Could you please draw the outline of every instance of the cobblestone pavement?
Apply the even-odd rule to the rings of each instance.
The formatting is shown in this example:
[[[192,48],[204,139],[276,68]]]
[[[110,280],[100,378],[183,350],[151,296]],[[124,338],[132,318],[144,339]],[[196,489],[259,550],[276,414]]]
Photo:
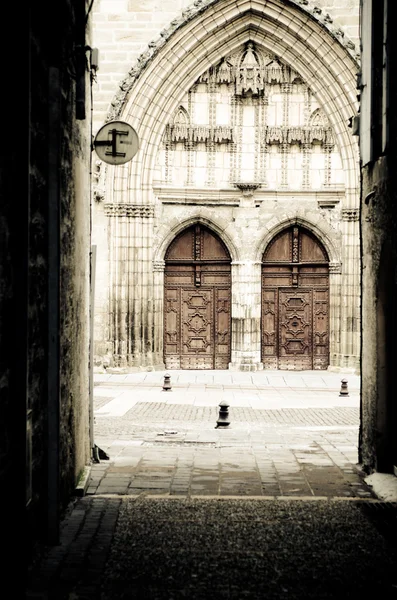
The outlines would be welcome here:
[[[163,372],[97,376],[95,391],[95,441],[101,461],[92,465],[85,496],[73,498],[62,521],[60,543],[44,550],[41,559],[29,571],[26,597],[30,600],[244,600],[346,600],[374,596],[387,600],[397,600],[397,504],[379,501],[364,483],[357,456],[359,416],[358,378],[349,375],[349,397],[339,397],[341,375],[328,373],[282,374],[231,374],[227,372],[193,373],[172,373],[172,392],[162,392]],[[220,400],[229,403],[230,428],[216,428]]]
[[[285,372],[232,373],[228,371],[178,371],[171,374],[172,391],[163,391],[164,372],[96,376],[95,392],[95,444],[110,458],[93,465],[87,493],[139,495],[155,494],[175,496],[309,496],[370,498],[373,494],[365,484],[358,464],[359,380],[357,376],[330,373],[306,372],[300,374]],[[228,402],[230,427],[216,428],[220,402]],[[340,396],[341,380],[348,376],[349,396]]]

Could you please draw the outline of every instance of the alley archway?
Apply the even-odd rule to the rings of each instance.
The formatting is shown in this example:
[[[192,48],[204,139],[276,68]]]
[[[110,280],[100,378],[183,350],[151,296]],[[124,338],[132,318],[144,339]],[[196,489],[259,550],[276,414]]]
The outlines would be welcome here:
[[[323,246],[315,236],[304,228],[296,225],[279,233],[269,244],[263,255],[262,278],[262,359],[265,368],[296,370],[327,369],[329,363],[329,259]]]
[[[230,255],[222,241],[206,227],[196,224],[183,232],[170,244],[165,257],[164,324],[164,362],[167,369],[227,369],[230,361],[231,281]]]

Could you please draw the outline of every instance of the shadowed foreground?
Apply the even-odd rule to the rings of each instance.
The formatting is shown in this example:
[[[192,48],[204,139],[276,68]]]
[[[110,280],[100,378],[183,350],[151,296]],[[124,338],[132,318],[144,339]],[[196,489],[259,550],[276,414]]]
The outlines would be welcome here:
[[[31,580],[31,598],[116,600],[129,599],[177,600],[184,598],[195,599],[258,599],[341,600],[375,595],[383,600],[397,599],[396,524],[397,505],[370,500],[231,499],[141,498],[107,497],[81,498],[64,522],[62,546],[52,550]]]

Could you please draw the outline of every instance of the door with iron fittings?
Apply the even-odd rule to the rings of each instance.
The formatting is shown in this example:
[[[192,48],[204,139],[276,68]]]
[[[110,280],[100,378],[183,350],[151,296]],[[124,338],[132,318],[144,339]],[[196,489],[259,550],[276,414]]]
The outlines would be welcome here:
[[[231,301],[231,282],[230,255],[221,240],[207,228],[201,225],[196,225],[186,230],[171,243],[165,256],[164,359],[166,369],[227,369],[230,361]]]
[[[278,234],[269,245],[264,254],[262,273],[262,361],[265,368],[296,370],[327,369],[329,363],[329,277],[328,256],[323,246],[312,233],[301,227],[294,226]]]

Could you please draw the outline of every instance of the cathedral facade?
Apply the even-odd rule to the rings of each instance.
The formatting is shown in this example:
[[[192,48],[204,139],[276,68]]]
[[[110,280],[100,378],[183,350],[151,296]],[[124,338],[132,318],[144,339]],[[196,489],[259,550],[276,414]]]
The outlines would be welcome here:
[[[93,242],[96,247],[95,360],[96,367],[129,371],[142,368],[260,370],[359,369],[360,341],[360,280],[359,165],[357,139],[351,126],[357,111],[358,49],[345,32],[354,20],[328,13],[322,3],[267,1],[197,0],[170,21],[140,53],[111,96],[111,81],[116,75],[109,66],[103,76],[98,70],[96,126],[116,120],[129,123],[139,135],[139,150],[131,161],[118,167],[93,160]],[[94,32],[104,65],[111,52],[128,48],[129,3],[120,3],[119,19],[109,17],[105,1],[94,14]],[[125,36],[109,36],[103,53],[100,44],[105,24],[123,22]]]

